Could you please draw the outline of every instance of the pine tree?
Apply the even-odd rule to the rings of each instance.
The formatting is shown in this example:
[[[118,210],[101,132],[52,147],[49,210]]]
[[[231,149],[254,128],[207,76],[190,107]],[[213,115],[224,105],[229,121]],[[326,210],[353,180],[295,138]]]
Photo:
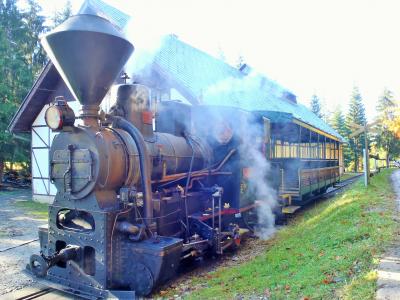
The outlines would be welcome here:
[[[316,115],[320,118],[323,119],[324,116],[323,115],[322,111],[321,102],[318,96],[314,94],[315,95],[312,95],[310,103],[310,110]]]
[[[28,10],[22,11],[18,8],[16,0],[8,0],[4,1],[0,1],[0,182],[1,184],[4,162],[9,161],[29,162],[29,143],[20,139],[15,139],[6,129],[12,117],[33,84],[34,78],[45,61],[40,57],[40,51],[38,42],[38,36],[44,29],[43,23],[45,18],[39,16],[40,8],[33,0],[28,1]]]
[[[349,104],[349,108],[348,113],[346,117],[346,124],[348,128],[352,128],[352,124],[356,124],[358,125],[365,126],[366,124],[365,108],[358,87],[355,86],[353,89]],[[349,140],[349,146],[351,154],[353,158],[355,171],[357,172],[362,154],[362,150],[365,145],[364,140],[364,136],[363,134]]]
[[[48,27],[44,26],[45,21],[45,17],[41,15],[42,9],[34,0],[28,0],[28,10],[22,13],[26,27],[25,29],[26,35],[24,46],[26,47],[25,52],[26,58],[32,69],[32,74],[36,77],[42,69],[47,61],[47,57],[40,43],[40,35],[48,30]]]
[[[345,137],[347,134],[348,129],[347,129],[345,121],[345,118],[341,109],[339,108],[334,111],[329,123],[333,129],[335,129],[341,136]]]
[[[62,23],[71,16],[72,16],[72,5],[70,0],[68,0],[65,5],[64,8],[59,11],[56,11],[52,19],[54,26],[55,27]]]
[[[350,130],[347,126],[346,124],[345,117],[341,109],[339,108],[333,112],[332,116],[329,121],[329,123],[333,129],[334,129],[344,138],[348,140],[349,140]],[[350,151],[348,147],[344,146],[346,147],[343,147],[343,157],[345,168],[347,168],[350,163],[352,159],[352,156]]]
[[[395,157],[393,156],[399,155],[400,149],[400,143],[393,132],[389,130],[387,123],[382,121],[377,124],[376,129],[376,133],[374,139],[376,143],[377,147],[383,149],[386,154],[386,164],[389,168],[389,163],[390,157]],[[378,119],[381,120],[392,121],[395,117],[395,113],[398,108],[394,100],[393,93],[389,90],[385,88],[382,95],[378,100],[376,109],[378,113]]]

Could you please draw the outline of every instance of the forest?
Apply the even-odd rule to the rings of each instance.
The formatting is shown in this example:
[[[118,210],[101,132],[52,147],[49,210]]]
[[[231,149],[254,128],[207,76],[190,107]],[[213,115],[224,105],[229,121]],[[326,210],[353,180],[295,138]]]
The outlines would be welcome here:
[[[330,125],[345,139],[346,145],[344,148],[344,162],[346,171],[352,171],[359,172],[362,168],[362,154],[365,147],[365,138],[364,133],[353,138],[351,135],[356,129],[358,125],[365,126],[369,124],[373,125],[370,131],[367,135],[368,146],[371,154],[380,160],[379,166],[389,166],[390,162],[396,160],[400,153],[400,109],[398,101],[395,98],[392,91],[384,86],[381,96],[376,101],[376,116],[374,120],[367,121],[367,118],[361,93],[358,87],[354,86],[353,90],[348,100],[348,106],[345,111],[340,108],[336,108],[333,112],[323,105],[321,100],[316,94],[312,95],[309,105],[310,110]]]

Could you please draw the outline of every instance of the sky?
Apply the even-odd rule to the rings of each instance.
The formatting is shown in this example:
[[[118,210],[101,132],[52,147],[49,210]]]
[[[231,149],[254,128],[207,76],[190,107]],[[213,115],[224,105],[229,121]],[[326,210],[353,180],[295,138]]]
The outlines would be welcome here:
[[[297,95],[298,101],[308,105],[312,94],[318,95],[328,111],[334,111],[338,106],[345,112],[354,85],[359,87],[366,108],[368,120],[372,120],[375,114],[376,102],[385,87],[393,91],[395,97],[400,97],[400,41],[398,31],[400,27],[400,1],[394,0],[274,0],[248,0],[244,1],[226,0],[129,0],[102,0],[132,16],[129,35],[133,43],[137,40],[140,45],[151,45],[160,35],[173,33],[186,42],[217,57],[222,53],[228,62],[235,65],[240,55],[253,68],[274,80]],[[38,0],[45,15],[50,16],[65,5],[66,0]],[[83,0],[71,0],[74,10],[78,10]]]

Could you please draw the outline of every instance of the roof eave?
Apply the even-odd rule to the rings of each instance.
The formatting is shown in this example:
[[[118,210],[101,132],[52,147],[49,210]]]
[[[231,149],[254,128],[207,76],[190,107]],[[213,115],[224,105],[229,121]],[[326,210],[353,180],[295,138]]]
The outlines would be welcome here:
[[[8,131],[12,133],[28,132],[30,131],[30,127],[24,127],[22,125],[20,129],[17,127],[18,123],[21,119],[21,117],[24,112],[37,92],[40,86],[46,78],[50,70],[53,66],[53,64],[49,61],[45,66],[37,79],[30,90],[27,95],[22,102],[16,113],[14,115],[12,119],[7,128]]]
[[[339,142],[343,142],[343,141],[342,137],[331,134],[324,131],[323,130],[301,120],[296,118],[293,118],[293,123],[297,124],[308,129],[323,135],[331,139],[335,140]]]

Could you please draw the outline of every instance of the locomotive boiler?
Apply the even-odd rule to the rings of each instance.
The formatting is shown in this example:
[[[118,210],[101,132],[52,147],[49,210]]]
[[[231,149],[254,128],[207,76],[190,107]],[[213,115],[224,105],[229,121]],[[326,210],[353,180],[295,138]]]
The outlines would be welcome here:
[[[117,86],[116,103],[107,115],[98,107],[133,51],[133,45],[107,20],[95,15],[81,14],[72,17],[44,37],[43,46],[72,93],[81,105],[80,115],[76,117],[65,99],[58,97],[46,112],[46,123],[54,131],[59,132],[52,143],[49,159],[51,178],[57,189],[54,201],[49,207],[48,227],[39,228],[41,253],[31,256],[29,266],[32,273],[45,280],[48,285],[88,298],[132,298],[136,295],[148,295],[154,287],[172,277],[182,260],[198,257],[207,252],[222,254],[227,248],[237,246],[245,230],[240,228],[241,214],[254,207],[247,186],[248,175],[238,150],[241,140],[236,128],[241,121],[250,118],[249,114],[237,109],[221,108],[217,115],[212,107],[193,108],[178,102],[159,103],[154,129],[150,90],[144,85],[127,83]],[[226,120],[235,120],[235,125]]]

